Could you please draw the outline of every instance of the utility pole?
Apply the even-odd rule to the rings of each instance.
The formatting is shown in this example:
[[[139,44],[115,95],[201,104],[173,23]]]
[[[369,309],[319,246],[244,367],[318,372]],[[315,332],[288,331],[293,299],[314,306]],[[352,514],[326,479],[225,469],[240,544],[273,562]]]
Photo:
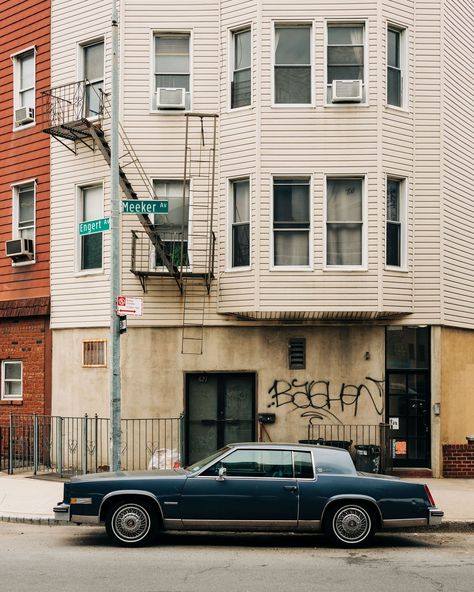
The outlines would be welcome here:
[[[120,470],[121,452],[121,381],[120,358],[120,320],[117,314],[117,298],[120,292],[121,255],[120,240],[119,147],[119,38],[117,0],[112,0],[112,20],[111,24],[112,46],[111,97],[111,241],[110,268],[110,407],[111,434],[110,439],[111,465],[113,471]]]

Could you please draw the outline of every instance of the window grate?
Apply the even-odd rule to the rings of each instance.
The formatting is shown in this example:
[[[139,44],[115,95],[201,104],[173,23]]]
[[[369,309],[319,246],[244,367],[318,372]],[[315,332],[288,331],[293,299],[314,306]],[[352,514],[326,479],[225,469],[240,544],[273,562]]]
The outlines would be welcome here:
[[[82,362],[82,366],[89,368],[107,367],[107,359],[106,352],[107,354],[106,340],[83,340]]]
[[[288,342],[288,363],[289,369],[306,369],[306,338],[291,338]]]

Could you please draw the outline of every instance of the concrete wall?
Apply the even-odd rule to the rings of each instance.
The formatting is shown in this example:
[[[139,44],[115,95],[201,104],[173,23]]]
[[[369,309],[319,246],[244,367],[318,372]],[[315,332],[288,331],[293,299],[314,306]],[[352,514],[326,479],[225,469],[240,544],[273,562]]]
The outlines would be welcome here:
[[[204,336],[204,355],[181,355],[181,328],[130,329],[122,338],[122,417],[167,417],[180,415],[184,408],[184,377],[186,372],[255,372],[257,376],[257,412],[277,413],[276,424],[267,427],[271,438],[280,441],[305,438],[310,417],[318,414],[321,418],[312,421],[327,424],[377,424],[384,419],[384,397],[383,384],[379,387],[369,377],[377,381],[384,381],[384,327],[280,327],[214,328]],[[67,415],[97,414],[108,417],[108,370],[104,368],[81,368],[82,340],[108,337],[102,329],[54,330],[54,347],[56,352],[68,351],[68,364],[61,363],[57,355],[53,373],[53,414]],[[306,337],[306,370],[288,370],[288,339],[292,337]]]

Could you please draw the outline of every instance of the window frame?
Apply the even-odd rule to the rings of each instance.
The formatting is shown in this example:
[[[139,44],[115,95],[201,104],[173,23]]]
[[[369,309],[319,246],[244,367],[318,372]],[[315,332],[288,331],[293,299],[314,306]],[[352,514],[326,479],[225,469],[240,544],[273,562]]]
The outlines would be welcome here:
[[[407,255],[408,251],[408,219],[407,178],[395,175],[387,174],[385,178],[385,226],[384,230],[385,234],[385,247],[384,268],[389,271],[408,272],[408,259]],[[400,265],[398,266],[387,264],[387,256],[388,234],[387,229],[389,221],[388,218],[388,211],[387,194],[389,181],[394,181],[399,182],[399,201],[400,223]]]
[[[273,20],[271,31],[271,107],[279,109],[306,109],[315,107],[316,90],[315,85],[315,25],[314,20]],[[275,73],[276,63],[276,29],[279,27],[291,27],[295,28],[307,26],[310,30],[310,88],[311,98],[309,103],[278,103],[275,101],[276,87]]]
[[[95,275],[99,275],[104,273],[104,265],[105,245],[104,232],[102,232],[102,246],[101,267],[84,269],[82,267],[82,237],[79,233],[79,226],[81,222],[84,222],[83,217],[83,204],[82,200],[83,196],[83,190],[98,187],[102,188],[102,212],[101,217],[104,217],[105,200],[104,183],[102,180],[93,181],[77,184],[75,187],[76,201],[76,222],[75,226],[76,240],[76,276]]]
[[[93,339],[82,339],[82,355],[81,368],[107,368],[108,364],[108,358],[107,339],[103,338],[97,338]],[[87,364],[86,355],[86,344],[103,344],[103,356],[104,362],[97,364]]]
[[[302,271],[309,272],[313,271],[313,220],[314,216],[313,207],[313,175],[283,175],[272,175],[271,179],[270,218],[271,225],[270,234],[270,271],[295,271],[300,272]],[[274,260],[275,255],[274,226],[274,188],[275,180],[300,181],[308,181],[309,191],[308,197],[309,201],[309,217],[308,240],[308,265],[282,266],[275,265]]]
[[[194,85],[193,66],[194,62],[193,58],[194,38],[193,29],[150,29],[150,97],[149,114],[172,115],[177,115],[193,111],[193,93]],[[156,106],[155,67],[155,35],[189,35],[189,108],[181,109],[158,109]]]
[[[19,224],[19,189],[24,186],[33,185],[33,206],[34,210],[33,229],[33,238],[34,256],[32,260],[12,262],[12,266],[17,267],[28,265],[32,265],[36,263],[36,233],[37,227],[36,223],[37,187],[37,179],[35,178],[11,184],[12,194],[12,232],[11,236],[13,240],[21,238]]]
[[[328,18],[324,20],[324,87],[323,91],[324,97],[324,107],[337,108],[336,109],[369,107],[369,79],[368,56],[368,23],[367,19]],[[362,85],[364,98],[361,102],[338,102],[336,103],[328,102],[328,89],[329,85],[328,80],[328,30],[331,25],[347,26],[356,25],[363,25],[363,37],[364,49],[363,53],[364,59],[364,71],[363,69],[364,80]]]
[[[254,96],[253,95],[253,56],[253,29],[251,23],[247,23],[235,28],[229,28],[228,33],[228,74],[228,93],[227,110],[232,112],[252,108]],[[250,101],[247,105],[243,105],[238,107],[232,107],[232,92],[235,71],[240,71],[235,69],[235,35],[241,33],[248,32],[250,32]]]
[[[36,125],[37,108],[36,87],[36,64],[37,48],[34,44],[10,55],[13,67],[13,99],[12,128],[14,132],[30,128]],[[20,65],[22,56],[31,53],[33,53],[33,81],[34,103],[33,107],[34,111],[34,121],[31,122],[24,125],[17,126],[15,120],[16,120],[15,111],[22,107],[19,99],[21,90],[19,85],[20,77]]]
[[[229,178],[227,186],[228,186],[227,195],[228,195],[227,204],[228,209],[227,216],[228,226],[227,239],[227,245],[226,272],[239,272],[251,270],[252,264],[252,181],[250,175],[241,175],[243,176]],[[234,183],[247,180],[248,181],[249,189],[249,218],[248,222],[249,232],[249,264],[245,266],[235,267],[233,265],[233,231],[234,223],[233,219],[234,193]]]
[[[386,78],[385,91],[385,100],[386,108],[404,111],[408,111],[408,97],[407,70],[408,66],[407,62],[408,46],[408,31],[406,26],[401,25],[388,21],[386,27],[386,69],[385,74]],[[400,34],[399,41],[399,50],[401,89],[401,106],[394,105],[388,102],[388,84],[389,80],[388,73],[389,66],[388,61],[388,33],[390,30]]]
[[[333,174],[328,172],[324,176],[323,199],[323,271],[330,272],[351,272],[368,271],[368,209],[367,186],[367,173],[341,174],[336,172]],[[328,251],[327,248],[327,227],[328,223],[327,214],[328,184],[328,179],[358,179],[362,181],[362,222],[361,245],[361,265],[328,265],[327,260]]]
[[[23,365],[23,360],[15,359],[4,359],[1,363],[1,401],[23,401],[24,372]],[[6,382],[5,371],[5,366],[8,364],[20,364],[21,373],[21,377],[18,381],[18,379],[13,379],[15,382],[20,382],[20,395],[10,396],[6,394],[5,389]],[[12,382],[11,378],[8,382]]]
[[[183,266],[183,270],[192,271],[193,261],[192,262],[193,254],[192,243],[193,215],[193,191],[192,193],[193,180],[189,178],[188,183],[188,228],[187,247],[188,265]],[[166,176],[166,178],[153,176],[150,179],[151,186],[155,192],[155,182],[160,182],[164,183],[171,182],[179,182],[183,185],[184,181],[183,177],[178,178],[173,176]],[[155,250],[153,247],[150,252],[150,269],[158,270],[160,271],[166,269],[164,266],[157,266],[155,263]],[[162,197],[168,199],[167,195]],[[162,242],[167,242],[165,238]]]
[[[99,79],[89,80],[91,85],[102,80],[103,82],[103,91],[106,92],[106,39],[105,34],[91,38],[85,41],[81,41],[77,43],[77,81],[85,81],[85,48],[91,46],[102,43],[104,48],[103,55],[104,55],[103,68],[103,78]],[[94,121],[100,118],[102,114],[98,114],[95,116],[87,116],[88,120]],[[86,88],[90,85],[85,85],[86,87],[84,92],[86,93]],[[84,95],[84,101],[85,101],[86,95]],[[86,103],[84,102],[84,108]]]

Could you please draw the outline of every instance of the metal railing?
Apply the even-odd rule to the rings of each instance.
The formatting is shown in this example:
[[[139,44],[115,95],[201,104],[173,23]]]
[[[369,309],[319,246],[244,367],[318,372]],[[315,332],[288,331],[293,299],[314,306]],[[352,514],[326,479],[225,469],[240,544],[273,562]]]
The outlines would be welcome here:
[[[328,424],[315,424],[309,423],[307,430],[307,438],[299,442],[329,445],[343,448],[348,450],[353,458],[357,469],[363,471],[381,473],[387,473],[391,471],[392,465],[392,459],[390,451],[390,425],[383,423],[375,425],[350,425]]]
[[[103,93],[87,80],[82,80],[55,87],[42,92],[42,104],[41,108],[43,119],[43,125],[48,128],[53,128],[61,126],[74,124],[81,121],[84,118],[99,118],[103,115],[104,105]]]
[[[110,434],[110,419],[96,416],[71,417],[28,415],[11,415],[0,422],[0,471],[14,472],[27,471],[35,474],[48,472],[55,473],[62,477],[110,470],[109,454]],[[121,465],[123,470],[134,470],[172,468],[178,465],[183,457],[183,416],[171,418],[122,419],[121,429],[122,437]]]

